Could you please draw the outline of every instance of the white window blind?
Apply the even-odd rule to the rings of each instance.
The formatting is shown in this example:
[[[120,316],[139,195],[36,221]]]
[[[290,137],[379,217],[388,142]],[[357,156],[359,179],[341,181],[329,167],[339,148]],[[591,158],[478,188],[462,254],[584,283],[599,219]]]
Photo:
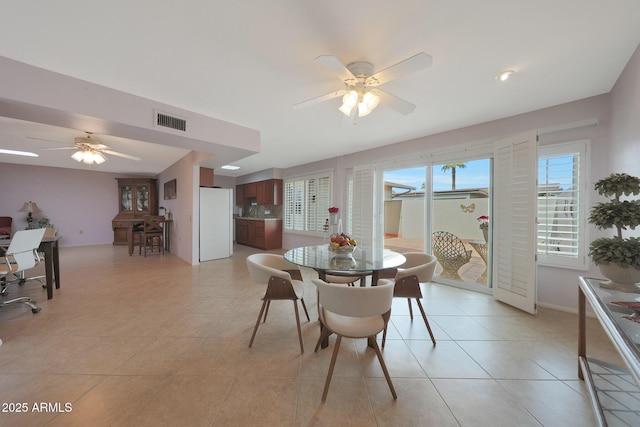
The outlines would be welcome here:
[[[538,227],[537,244],[538,260],[540,264],[562,267],[583,269],[587,268],[584,240],[585,206],[584,197],[586,193],[585,165],[586,161],[586,141],[575,142],[540,148],[538,166]]]
[[[328,174],[313,175],[285,180],[284,187],[284,224],[285,230],[323,233],[325,224],[329,217],[328,211],[331,201],[332,175]]]

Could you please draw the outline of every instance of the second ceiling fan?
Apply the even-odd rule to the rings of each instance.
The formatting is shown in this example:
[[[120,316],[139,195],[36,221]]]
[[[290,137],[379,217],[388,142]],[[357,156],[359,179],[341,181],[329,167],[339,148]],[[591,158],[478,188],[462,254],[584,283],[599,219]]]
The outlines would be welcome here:
[[[345,84],[343,89],[292,105],[295,110],[304,108],[342,96],[342,104],[339,109],[344,114],[349,117],[363,117],[369,114],[379,103],[395,111],[405,115],[412,113],[415,109],[415,105],[380,89],[379,86],[408,74],[427,68],[432,65],[432,57],[426,53],[421,52],[374,74],[374,68],[372,64],[367,62],[354,62],[345,66],[333,55],[321,55],[316,58],[316,62],[333,72]]]

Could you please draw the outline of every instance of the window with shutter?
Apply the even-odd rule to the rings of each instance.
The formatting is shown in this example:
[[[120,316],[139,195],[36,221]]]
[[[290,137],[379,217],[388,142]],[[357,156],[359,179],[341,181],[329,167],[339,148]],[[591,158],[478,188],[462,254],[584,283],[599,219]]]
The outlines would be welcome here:
[[[538,263],[545,265],[570,268],[584,269],[588,267],[584,244],[585,226],[585,205],[586,185],[585,170],[587,150],[587,141],[579,141],[539,148],[538,173],[538,222],[537,241]]]
[[[316,233],[324,233],[324,226],[329,216],[328,210],[331,205],[332,173],[318,174],[284,180],[284,210],[283,217],[285,230]]]

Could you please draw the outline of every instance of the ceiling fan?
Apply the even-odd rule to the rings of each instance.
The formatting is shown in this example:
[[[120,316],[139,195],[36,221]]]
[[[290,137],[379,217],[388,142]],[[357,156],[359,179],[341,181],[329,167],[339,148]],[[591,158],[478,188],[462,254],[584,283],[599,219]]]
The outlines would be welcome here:
[[[107,154],[124,158],[136,161],[142,160],[138,157],[114,151],[107,146],[94,139],[91,138],[92,132],[85,132],[87,137],[76,137],[74,145],[66,147],[43,148],[42,150],[76,150],[76,152],[70,156],[76,161],[91,165],[92,164],[100,164],[107,160],[104,154]],[[39,138],[30,138],[34,140]],[[58,141],[50,141],[54,143]]]
[[[415,109],[415,105],[380,89],[379,86],[408,74],[427,68],[432,65],[432,57],[426,53],[421,52],[374,74],[374,68],[372,64],[367,62],[354,62],[345,66],[333,55],[322,55],[315,58],[316,62],[333,72],[344,84],[345,88],[340,90],[305,101],[293,105],[293,109],[297,110],[342,96],[342,103],[339,110],[348,117],[364,117],[376,108],[379,103],[395,111],[405,115],[411,114]]]

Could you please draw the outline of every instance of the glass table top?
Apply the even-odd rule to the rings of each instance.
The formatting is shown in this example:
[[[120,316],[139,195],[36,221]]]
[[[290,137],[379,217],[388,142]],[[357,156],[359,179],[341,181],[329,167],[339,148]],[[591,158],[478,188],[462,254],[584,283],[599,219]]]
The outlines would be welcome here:
[[[338,254],[329,250],[328,244],[322,245],[308,246],[291,249],[284,254],[284,258],[293,264],[318,270],[324,270],[350,272],[362,272],[375,271],[397,267],[403,264],[406,260],[405,256],[387,249],[357,246],[350,255]]]

